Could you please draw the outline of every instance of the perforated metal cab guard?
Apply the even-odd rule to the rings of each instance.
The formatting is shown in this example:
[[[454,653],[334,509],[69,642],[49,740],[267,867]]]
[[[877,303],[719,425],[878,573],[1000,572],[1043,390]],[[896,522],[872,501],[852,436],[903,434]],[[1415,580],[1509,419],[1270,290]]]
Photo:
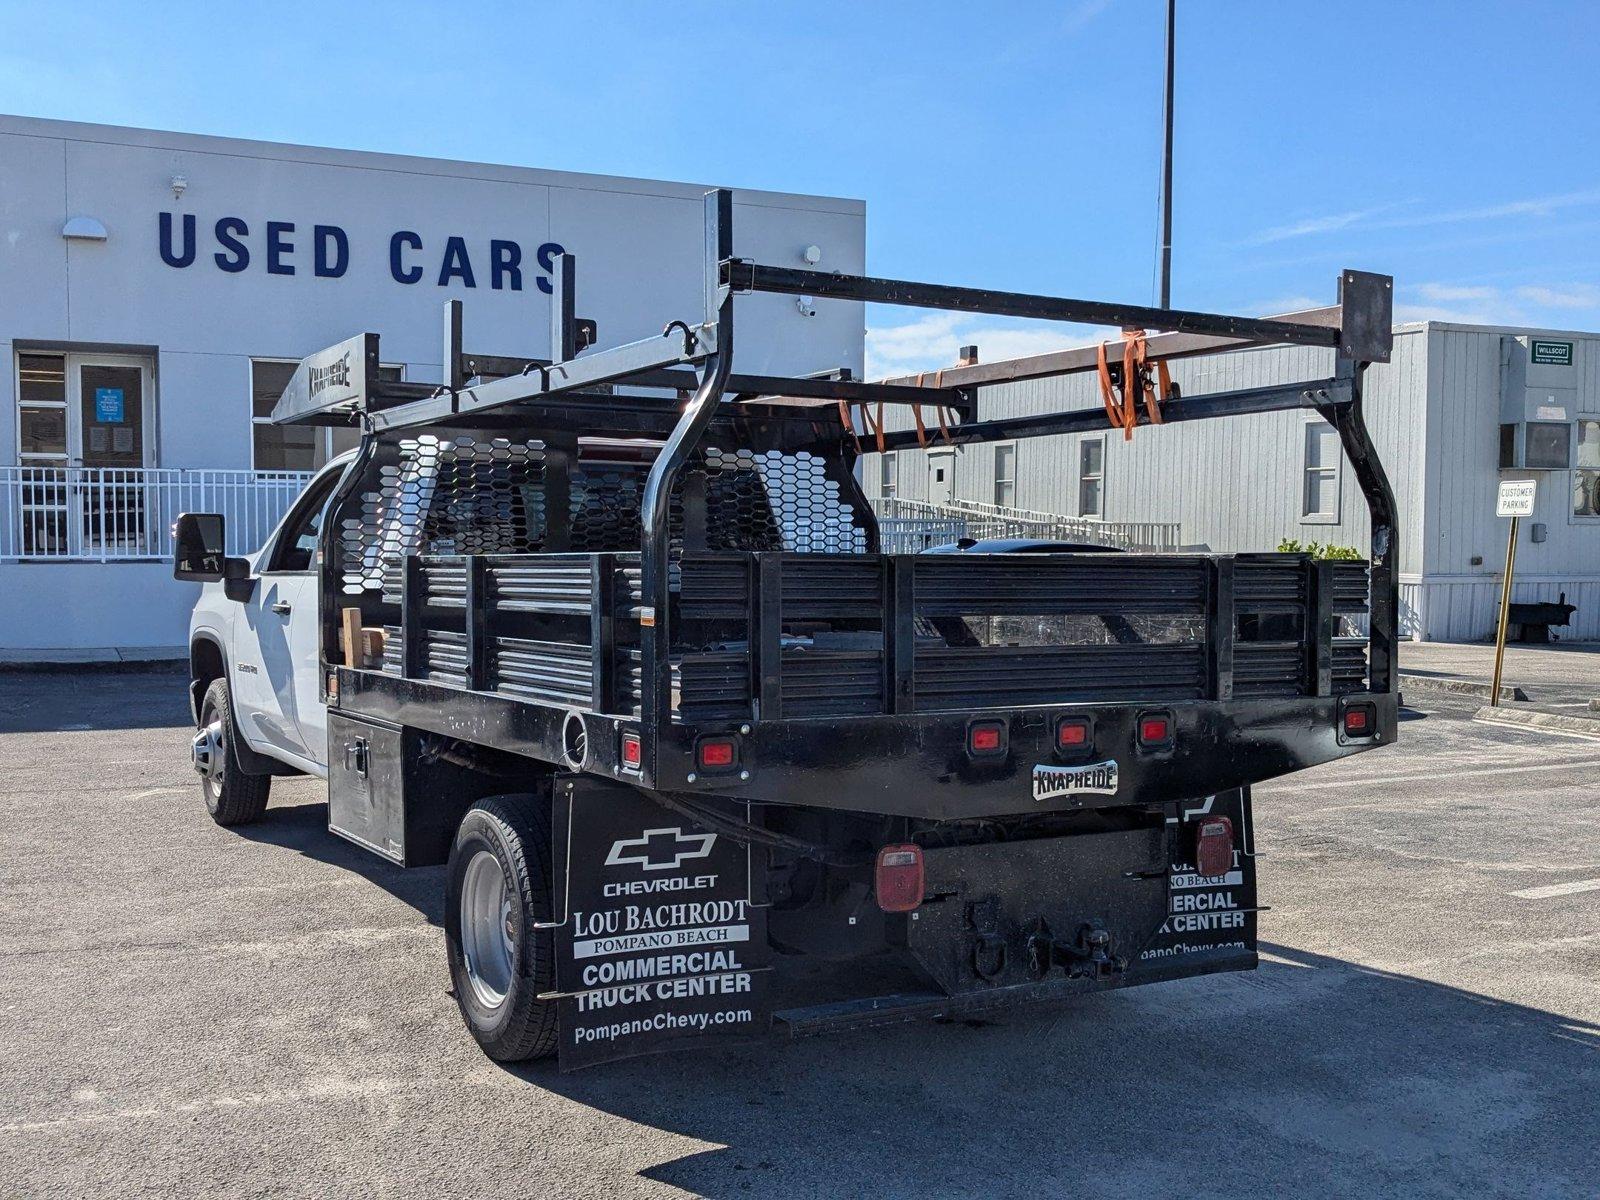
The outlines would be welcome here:
[[[641,536],[641,502],[649,463],[568,457],[537,439],[429,433],[383,438],[360,495],[359,517],[344,518],[339,532],[341,589],[347,596],[380,591],[397,601],[400,564],[407,555],[639,551]],[[670,526],[673,551],[693,550],[864,553],[869,549],[867,518],[852,507],[821,456],[807,452],[733,450],[705,446],[685,469],[672,499]],[[548,505],[565,490],[564,520],[556,520]]]

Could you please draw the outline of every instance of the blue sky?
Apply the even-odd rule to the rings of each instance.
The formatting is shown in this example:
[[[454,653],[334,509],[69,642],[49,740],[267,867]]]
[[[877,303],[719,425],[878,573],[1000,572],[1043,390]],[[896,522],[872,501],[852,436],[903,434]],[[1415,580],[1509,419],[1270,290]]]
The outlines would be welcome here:
[[[21,4],[0,2],[0,111],[294,142],[862,197],[869,203],[869,268],[878,274],[1143,302],[1153,299],[1159,157],[1162,0],[1065,0],[1059,3],[848,3],[452,4]],[[1600,105],[1592,3],[1180,1],[1174,303],[1187,307],[1263,313],[1330,301],[1341,266],[1393,273],[1401,315],[1600,329]],[[1085,331],[876,308],[869,313],[869,360],[885,371],[942,365],[962,342],[977,341],[986,360],[1085,340]]]

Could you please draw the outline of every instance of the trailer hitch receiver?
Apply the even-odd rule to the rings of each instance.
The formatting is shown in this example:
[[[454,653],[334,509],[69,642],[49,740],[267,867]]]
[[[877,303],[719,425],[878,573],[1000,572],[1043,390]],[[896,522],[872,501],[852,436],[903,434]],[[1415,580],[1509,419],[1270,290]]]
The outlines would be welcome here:
[[[1052,934],[1047,923],[1040,917],[1027,939],[1027,963],[1029,976],[1036,980],[1043,979],[1053,967],[1061,966],[1068,978],[1109,979],[1125,971],[1128,965],[1126,958],[1116,954],[1112,936],[1100,920],[1086,922],[1079,926],[1074,939],[1070,941]]]

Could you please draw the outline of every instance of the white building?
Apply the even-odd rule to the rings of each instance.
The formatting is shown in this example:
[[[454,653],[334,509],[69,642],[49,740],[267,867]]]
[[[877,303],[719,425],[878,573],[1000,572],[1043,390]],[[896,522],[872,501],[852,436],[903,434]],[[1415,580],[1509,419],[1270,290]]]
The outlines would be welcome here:
[[[1532,478],[1538,485],[1535,514],[1521,522],[1513,599],[1554,601],[1562,594],[1579,609],[1562,638],[1600,639],[1600,334],[1432,323],[1397,328],[1392,362],[1368,370],[1366,415],[1398,500],[1402,629],[1415,640],[1476,640],[1492,635],[1510,523],[1495,516],[1496,487],[1501,478]],[[865,479],[869,495],[1001,505],[1105,522],[1177,522],[1174,542],[1223,552],[1273,550],[1284,540],[1368,549],[1366,508],[1331,427],[1308,411],[1138,429],[1131,443],[1112,433],[1038,438],[960,449],[934,447],[867,459]],[[1332,350],[1271,347],[1174,362],[1171,373],[1185,395],[1327,377],[1333,372]],[[1092,373],[984,389],[982,417],[994,418],[1072,407],[1100,407],[1098,381]]]
[[[362,331],[379,332],[385,365],[406,380],[440,379],[443,301],[463,299],[468,352],[533,357],[548,353],[548,274],[553,254],[576,254],[578,313],[598,320],[601,347],[659,333],[667,320],[701,312],[702,186],[335,150],[0,116],[0,485],[0,656],[23,657],[36,648],[179,647],[195,587],[172,582],[166,560],[169,521],[180,510],[226,512],[236,553],[254,547],[311,470],[339,447],[326,431],[263,424],[296,359]],[[849,200],[739,190],[735,199],[736,252],[766,262],[800,265],[807,246],[820,248],[824,269],[864,270],[864,204]],[[790,298],[763,295],[742,302],[736,369],[751,372],[862,368],[861,306],[830,303],[808,318]]]

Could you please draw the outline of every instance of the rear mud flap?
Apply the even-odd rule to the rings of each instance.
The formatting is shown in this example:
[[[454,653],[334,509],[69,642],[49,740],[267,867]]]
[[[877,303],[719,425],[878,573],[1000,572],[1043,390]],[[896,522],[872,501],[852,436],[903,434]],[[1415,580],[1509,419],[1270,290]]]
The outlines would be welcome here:
[[[1241,959],[1236,969],[1254,967],[1257,953],[1257,889],[1249,790],[1242,788],[1185,804],[1170,829],[1176,826],[1169,882],[1169,910],[1165,922],[1137,957],[1139,970],[1160,968],[1164,977],[1184,973],[1185,964],[1193,964],[1196,973],[1204,969],[1201,959]],[[1199,876],[1193,861],[1193,826],[1200,816],[1229,817],[1236,832],[1232,869],[1220,876]]]
[[[556,977],[560,1028],[559,1063],[563,1071],[669,1049],[739,1043],[766,1036],[771,1026],[770,971],[765,906],[752,903],[756,886],[748,848],[677,815],[631,787],[586,777],[560,778],[555,789],[553,886]]]

